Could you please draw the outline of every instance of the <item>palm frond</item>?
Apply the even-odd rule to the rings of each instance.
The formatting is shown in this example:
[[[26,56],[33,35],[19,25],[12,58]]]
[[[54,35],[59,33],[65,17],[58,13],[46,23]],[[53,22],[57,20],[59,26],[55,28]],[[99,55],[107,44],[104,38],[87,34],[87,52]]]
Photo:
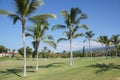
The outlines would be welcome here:
[[[44,20],[51,18],[56,18],[56,15],[54,14],[41,14],[34,16],[28,19],[32,21],[39,20],[39,21]]]
[[[80,10],[77,6],[75,9],[76,13],[75,11],[76,15],[78,14],[82,14],[82,10]]]
[[[79,18],[77,19],[76,20],[74,23],[77,24],[81,21],[79,20],[86,19],[89,17],[85,14],[81,14]]]
[[[14,16],[10,15],[11,19],[13,17],[14,18],[13,23],[14,25],[18,20],[22,21],[20,17],[16,15]]]
[[[33,26],[28,26],[25,28],[28,32],[32,32],[33,33],[37,27],[38,26],[34,24],[34,28]]]
[[[21,18],[17,15],[11,12],[4,10],[0,10],[0,14],[3,15],[7,15],[8,17],[13,19],[13,24],[15,24],[19,19],[21,22]]]
[[[76,33],[75,35],[74,33],[72,37],[75,38],[82,36],[85,36],[81,33]]]
[[[57,40],[57,44],[58,43],[62,41],[69,40],[65,38],[61,38]]]
[[[50,45],[51,46],[56,49],[56,45],[57,46],[55,42],[47,40],[44,40],[44,43],[46,43]]]
[[[43,2],[38,0],[14,0],[15,2],[17,13],[21,15],[22,16],[28,16],[36,10],[39,6],[43,4]]]
[[[9,11],[3,10],[0,9],[0,14],[2,15],[6,15],[8,16],[11,15],[15,14]]]
[[[63,10],[62,12],[61,10],[61,14],[65,17],[63,18],[67,19],[69,18],[69,13],[67,11]]]
[[[28,13],[32,13],[40,6],[44,4],[44,2],[42,1],[36,0],[32,0],[29,6],[29,8]]]
[[[75,27],[82,28],[88,30],[89,30],[88,26],[85,24],[81,24],[83,25],[78,25]]]
[[[53,36],[51,35],[46,35],[48,36],[44,36],[43,35],[42,40],[48,39],[49,40],[53,40]]]
[[[49,28],[47,26],[43,26],[43,28],[41,28],[41,31],[38,32],[40,33],[40,37],[42,37],[44,35],[45,31]],[[41,26],[42,27],[42,26]]]
[[[72,36],[73,34],[74,36],[75,32],[76,32],[81,28],[88,30],[88,29],[87,25],[83,24],[84,25],[78,25],[73,28]]]
[[[26,33],[25,34],[26,37],[30,36],[34,36],[32,34]]]
[[[11,14],[7,16],[12,19],[13,19],[13,24],[15,24],[18,20],[22,21],[22,20],[18,15],[14,14]]]
[[[52,31],[56,29],[65,29],[66,27],[67,26],[63,25],[58,24],[52,27]]]
[[[70,32],[64,31],[63,34],[68,37],[69,40],[70,38]]]
[[[87,19],[88,17],[89,16],[85,14],[81,14],[80,18],[78,19],[82,20],[83,19]]]
[[[73,28],[72,35],[80,28],[77,26],[76,26]]]
[[[83,12],[78,8],[71,8],[70,13],[70,23],[75,23],[76,19],[78,16],[79,15]]]
[[[14,0],[16,7],[17,13],[21,15],[22,17],[23,15],[26,16],[27,11],[28,13],[29,5],[29,0],[23,0],[25,1],[21,0]]]

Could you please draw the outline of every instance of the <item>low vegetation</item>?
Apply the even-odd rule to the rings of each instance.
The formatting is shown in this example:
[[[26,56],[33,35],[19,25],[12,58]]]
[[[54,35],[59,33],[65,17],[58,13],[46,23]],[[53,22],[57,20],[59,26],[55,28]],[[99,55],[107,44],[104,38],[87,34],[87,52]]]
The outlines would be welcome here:
[[[120,58],[108,58],[106,61],[105,57],[99,57],[97,58],[92,58],[94,59],[86,58],[75,58],[75,64],[72,66],[69,65],[69,59],[67,58],[57,58],[43,59],[39,59],[39,70],[37,73],[35,70],[35,61],[29,58],[27,60],[27,69],[28,75],[27,77],[23,77],[23,58],[15,59],[17,58],[0,58],[0,80],[120,80]]]

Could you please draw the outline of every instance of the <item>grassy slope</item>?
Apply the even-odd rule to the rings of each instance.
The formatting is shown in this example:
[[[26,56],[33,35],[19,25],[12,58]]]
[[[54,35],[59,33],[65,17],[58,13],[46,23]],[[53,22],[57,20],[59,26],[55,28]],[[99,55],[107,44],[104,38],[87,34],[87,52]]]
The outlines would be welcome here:
[[[27,75],[28,75],[25,79],[23,76],[23,60],[18,60],[12,59],[4,60],[0,59],[0,80],[120,80],[120,58],[114,59],[116,58],[110,58],[107,60],[104,59],[106,58],[97,58],[89,59],[85,58],[83,59],[75,59],[75,64],[73,66],[69,66],[69,60],[67,59],[40,59],[39,62],[39,71],[37,72],[33,71],[35,70],[35,61],[33,61],[29,59],[27,61]]]

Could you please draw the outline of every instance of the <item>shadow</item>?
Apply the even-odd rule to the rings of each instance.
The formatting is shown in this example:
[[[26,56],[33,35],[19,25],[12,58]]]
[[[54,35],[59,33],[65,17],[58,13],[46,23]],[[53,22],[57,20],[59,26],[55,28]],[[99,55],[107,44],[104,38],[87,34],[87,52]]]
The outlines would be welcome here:
[[[50,64],[39,66],[39,68],[44,68],[57,67],[61,67],[62,69],[63,64],[66,64],[64,63],[52,63]]]
[[[18,67],[11,69],[7,69],[4,71],[0,71],[0,73],[6,75],[13,74],[19,77],[20,77],[22,76],[18,74],[21,72],[23,72],[24,68],[23,70],[23,67]],[[27,66],[27,72],[36,72],[33,70],[34,66]]]
[[[35,66],[27,66],[27,72],[37,72],[35,70]]]
[[[10,73],[17,75],[15,76],[21,77],[18,73],[23,71],[23,69],[6,69],[6,71],[0,71],[0,73],[3,73],[1,74],[7,75],[12,74]]]
[[[9,74],[13,74],[19,77],[23,77],[22,76],[18,74],[22,72],[23,72],[23,67],[18,67],[11,69],[7,69],[4,71],[0,71],[0,74],[9,75]],[[57,67],[61,67],[66,63],[51,63],[51,64],[39,66],[39,68],[44,68]],[[35,70],[35,66],[27,66],[27,72],[37,72]]]
[[[95,71],[95,75],[96,74],[106,71],[113,69],[119,69],[120,71],[120,65],[116,65],[112,63],[106,64],[102,63],[104,64],[96,64],[88,66],[89,67],[99,68],[99,69]]]

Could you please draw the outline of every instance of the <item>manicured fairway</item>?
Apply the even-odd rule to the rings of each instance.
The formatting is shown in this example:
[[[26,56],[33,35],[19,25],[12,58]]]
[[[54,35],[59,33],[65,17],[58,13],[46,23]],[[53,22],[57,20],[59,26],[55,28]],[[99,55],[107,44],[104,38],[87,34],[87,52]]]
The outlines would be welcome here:
[[[120,80],[120,58],[110,58],[107,60],[104,58],[95,58],[91,59],[87,58],[81,58],[83,59],[77,58],[76,57],[75,62],[73,66],[69,66],[69,59],[63,59],[59,58],[53,59],[39,59],[39,71],[37,72],[35,72],[35,61],[34,61],[31,59],[27,59],[27,76],[25,79],[23,76],[23,59],[18,60],[14,58],[15,59],[0,59],[0,80]]]

